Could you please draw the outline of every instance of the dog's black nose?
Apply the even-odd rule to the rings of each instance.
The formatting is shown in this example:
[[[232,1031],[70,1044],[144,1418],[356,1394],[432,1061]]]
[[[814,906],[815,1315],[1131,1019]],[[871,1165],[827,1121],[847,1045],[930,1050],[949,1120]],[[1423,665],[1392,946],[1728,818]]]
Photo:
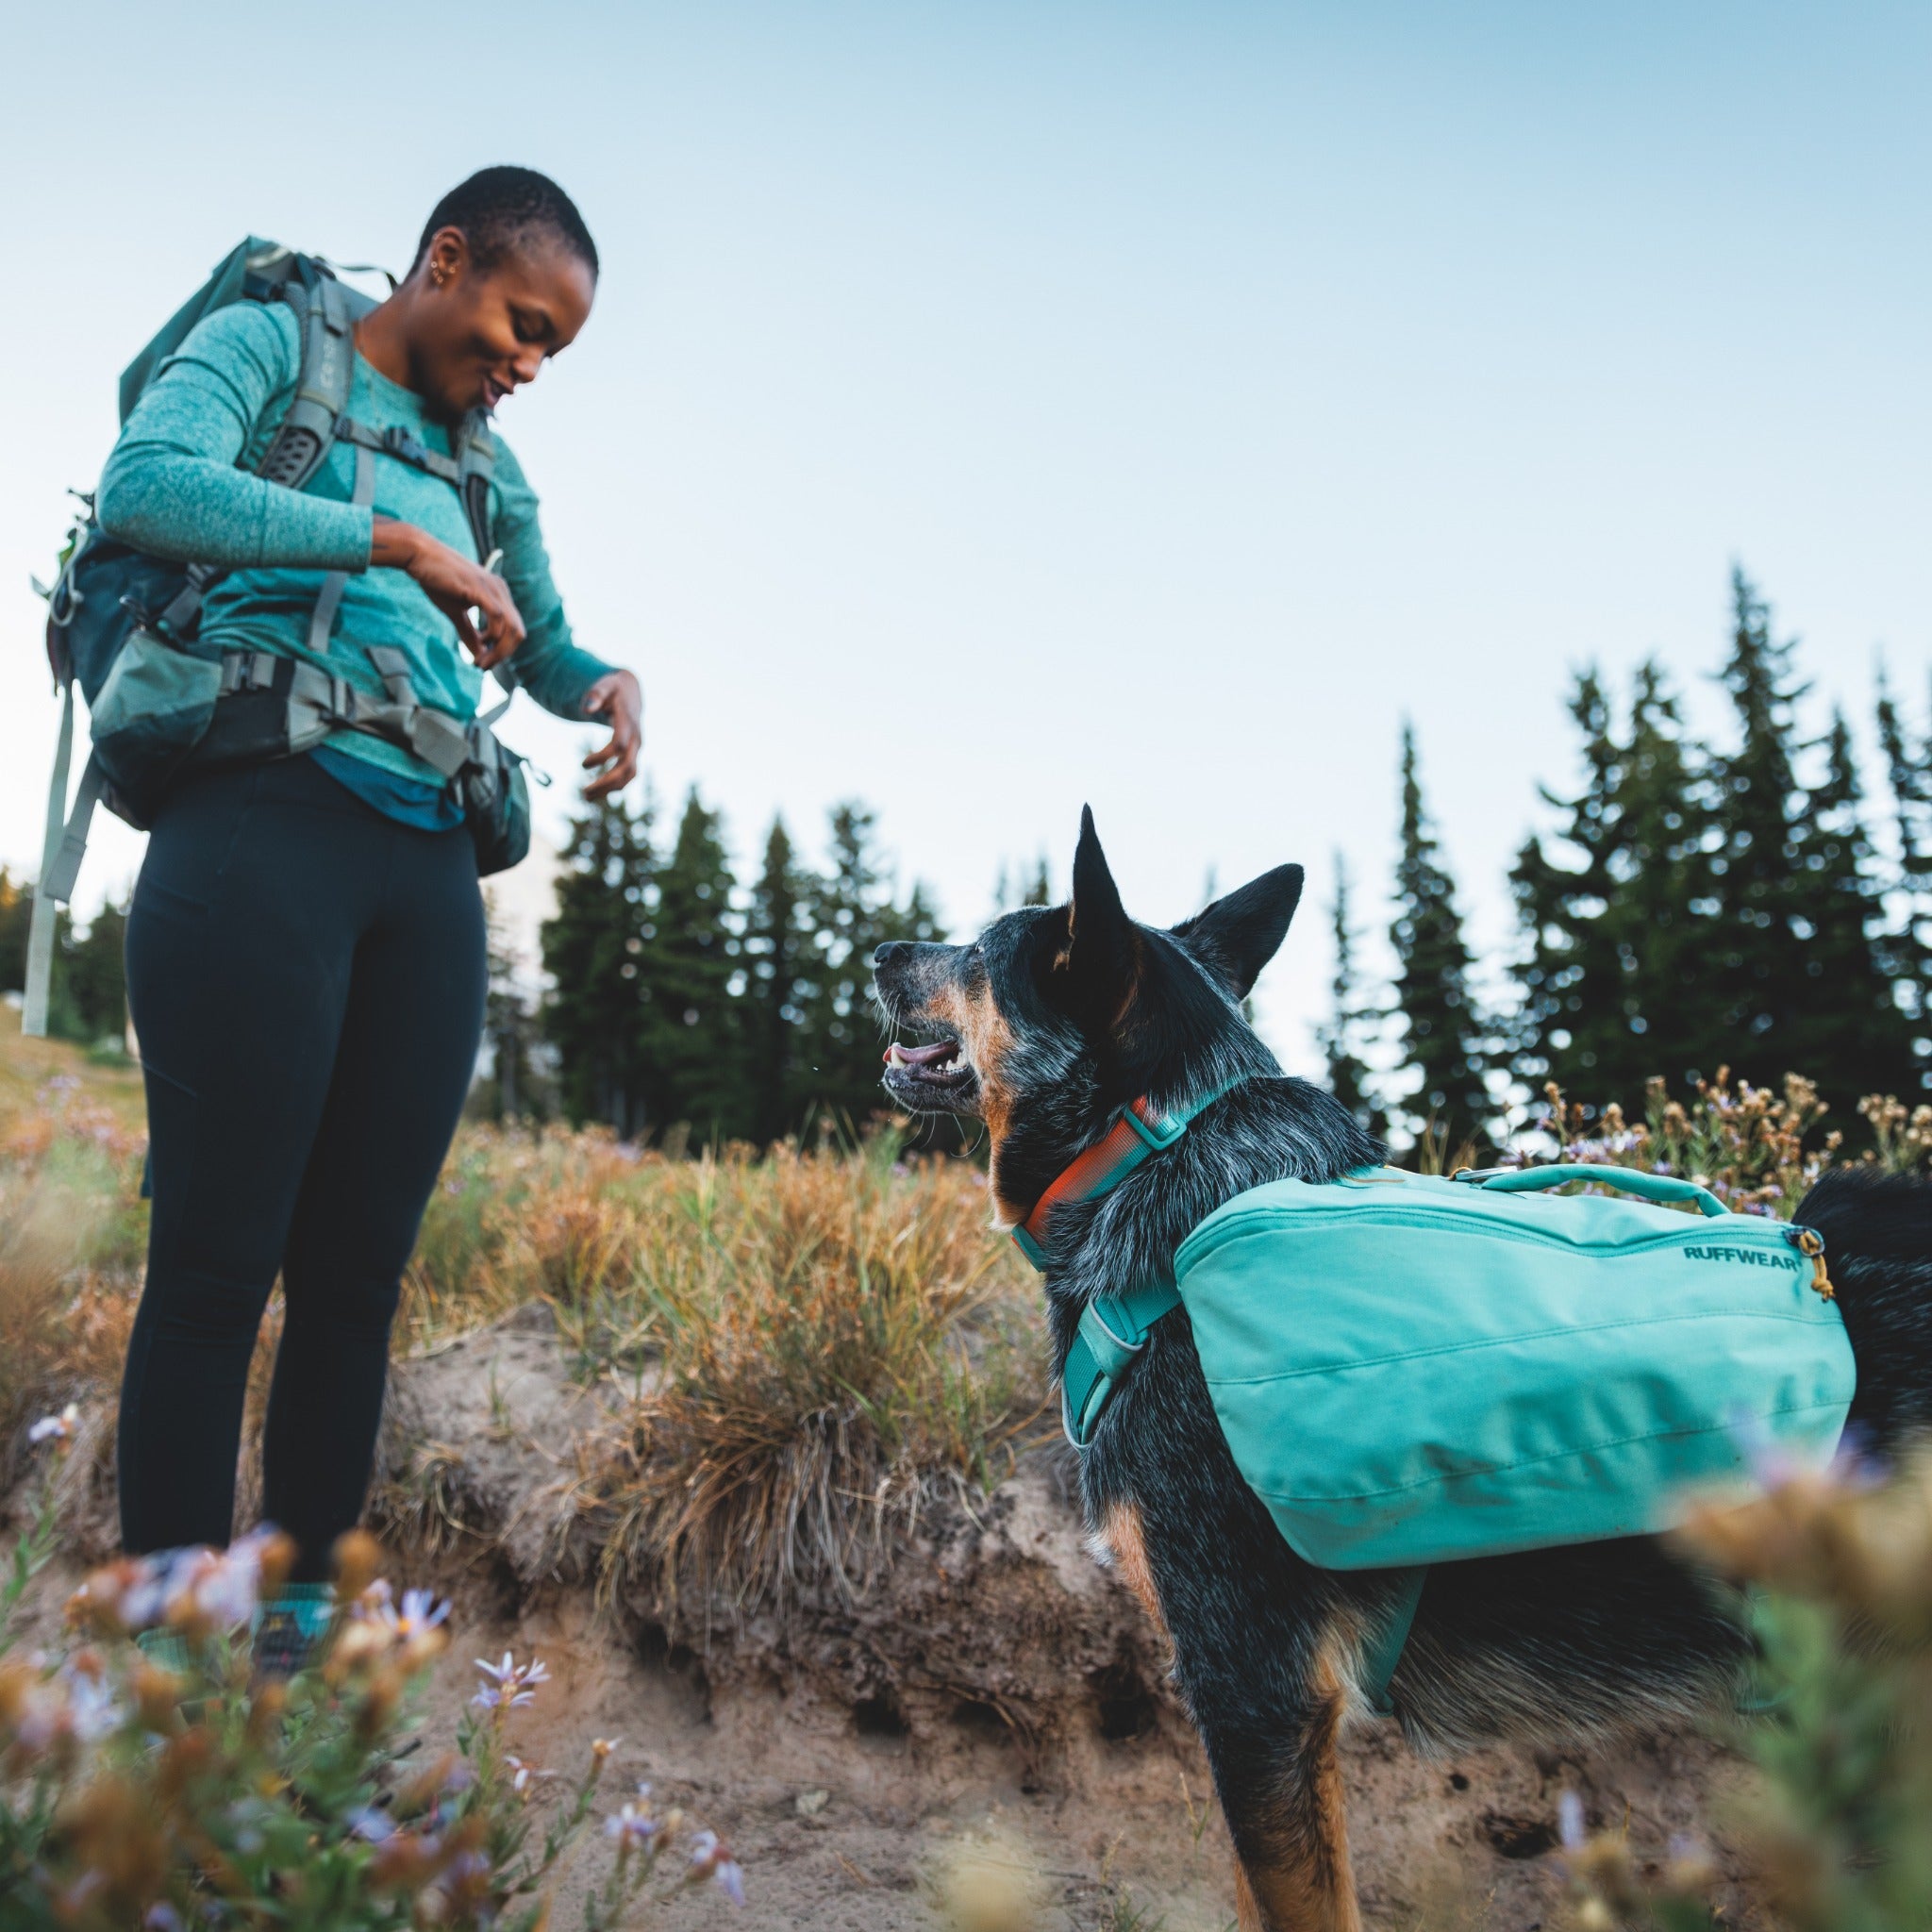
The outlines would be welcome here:
[[[911,950],[911,943],[907,941],[891,941],[880,945],[874,951],[871,961],[874,970],[882,969],[896,962]]]

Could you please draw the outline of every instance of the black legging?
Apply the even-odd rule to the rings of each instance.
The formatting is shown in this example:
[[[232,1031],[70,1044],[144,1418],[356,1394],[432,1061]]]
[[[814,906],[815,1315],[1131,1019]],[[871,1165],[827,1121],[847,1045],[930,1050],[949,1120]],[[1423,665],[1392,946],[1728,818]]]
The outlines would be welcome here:
[[[154,829],[126,932],[129,996],[145,1074],[153,1164],[153,1211],[146,1281],[131,1339],[119,1415],[119,1477],[124,1542],[129,1553],[229,1541],[246,1381],[260,1318],[279,1271],[287,1316],[270,1395],[264,1448],[265,1514],[298,1542],[297,1581],[326,1576],[333,1542],[360,1514],[381,1411],[391,1324],[402,1273],[461,1109],[480,1039],[486,985],[484,920],[468,833],[418,831],[383,817],[304,758],[192,778],[171,798]]]

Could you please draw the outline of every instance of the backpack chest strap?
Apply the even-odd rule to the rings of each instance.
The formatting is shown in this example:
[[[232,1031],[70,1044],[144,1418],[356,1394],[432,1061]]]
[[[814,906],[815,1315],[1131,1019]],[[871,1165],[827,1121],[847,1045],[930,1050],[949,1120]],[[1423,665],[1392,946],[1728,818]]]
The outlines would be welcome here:
[[[458,464],[455,458],[432,450],[408,429],[397,424],[380,431],[342,414],[334,425],[334,438],[372,453],[389,456],[455,487],[458,480]]]

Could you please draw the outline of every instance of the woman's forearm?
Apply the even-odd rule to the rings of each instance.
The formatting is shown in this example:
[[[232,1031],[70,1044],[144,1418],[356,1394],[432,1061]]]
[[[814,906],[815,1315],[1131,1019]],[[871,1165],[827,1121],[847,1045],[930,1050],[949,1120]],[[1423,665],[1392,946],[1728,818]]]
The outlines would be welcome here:
[[[277,567],[361,571],[371,558],[371,512],[365,508],[293,491],[208,457],[148,443],[124,443],[116,449],[104,473],[97,499],[98,520],[107,535],[154,555],[183,562],[199,561],[228,568]]]

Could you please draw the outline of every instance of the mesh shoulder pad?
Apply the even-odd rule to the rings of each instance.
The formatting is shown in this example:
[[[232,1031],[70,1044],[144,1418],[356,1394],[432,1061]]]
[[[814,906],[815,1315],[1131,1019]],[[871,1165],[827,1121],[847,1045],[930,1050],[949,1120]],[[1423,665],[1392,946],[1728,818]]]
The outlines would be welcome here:
[[[337,421],[346,409],[353,375],[355,307],[346,289],[332,277],[323,274],[308,288],[295,276],[284,281],[275,292],[294,312],[302,344],[302,358],[294,399],[257,469],[258,475],[294,490],[303,487],[323,462],[333,441]]]

